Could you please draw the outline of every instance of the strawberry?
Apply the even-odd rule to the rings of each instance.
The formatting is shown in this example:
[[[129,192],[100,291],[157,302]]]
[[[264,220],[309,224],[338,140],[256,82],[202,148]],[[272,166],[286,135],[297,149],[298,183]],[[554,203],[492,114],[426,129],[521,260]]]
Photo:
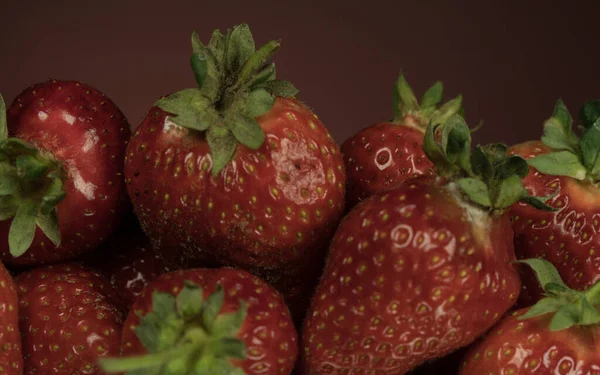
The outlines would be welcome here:
[[[111,233],[128,204],[122,172],[125,147],[130,135],[129,125],[117,106],[98,90],[79,82],[69,81],[49,80],[29,87],[16,98],[4,117],[4,101],[0,107],[0,190],[0,257],[7,265],[29,266],[64,261],[95,248]]]
[[[442,125],[433,122],[426,132],[423,148],[429,159],[435,164],[438,176],[420,176],[407,181],[390,191],[373,195],[354,207],[342,221],[333,239],[324,271],[303,327],[301,374],[316,375],[336,373],[353,374],[403,374],[428,360],[441,357],[470,343],[487,330],[515,303],[520,287],[518,273],[513,263],[515,258],[508,209],[518,199],[544,209],[549,209],[543,202],[527,194],[520,179],[529,170],[525,160],[518,156],[506,157],[507,146],[497,144],[477,147],[471,152],[470,131],[460,116],[455,115]],[[433,135],[440,129],[440,145]]]
[[[102,374],[96,363],[97,357],[120,355],[120,342],[124,313],[122,303],[110,284],[100,275],[76,263],[64,263],[41,267],[21,274],[15,278],[19,299],[19,319],[22,336],[23,352],[25,374]]]
[[[261,276],[283,293],[299,317],[305,309],[295,307],[302,304],[319,274],[329,241],[344,210],[345,172],[339,148],[327,130],[310,109],[293,97],[297,90],[287,81],[274,80],[274,65],[266,63],[281,43],[273,40],[256,51],[249,27],[244,24],[227,31],[225,36],[215,30],[207,47],[202,44],[194,32],[192,64],[199,87],[177,92],[158,101],[136,131],[127,149],[125,172],[127,187],[141,225],[155,246],[167,253],[179,254],[189,268],[213,264],[239,267]]]
[[[547,296],[532,307],[528,307],[517,310],[507,316],[482,339],[470,348],[465,357],[459,375],[502,374],[520,375],[527,374],[548,375],[563,374],[600,375],[600,353],[598,349],[597,342],[600,337],[600,314],[598,310],[600,303],[599,294],[600,284],[596,284],[584,292],[577,291],[567,288],[553,264],[541,259],[530,259],[522,261],[534,269]]]
[[[153,280],[162,274],[170,272],[174,270],[163,258],[159,250],[152,247],[149,240],[136,223],[125,226],[119,230],[98,249],[83,260],[83,264],[98,271],[109,280],[111,284],[124,301],[127,309],[131,307],[147,283]]]
[[[360,201],[373,194],[391,189],[405,180],[418,175],[431,173],[433,165],[422,150],[423,136],[428,122],[435,116],[443,120],[459,111],[462,99],[460,95],[438,109],[437,105],[442,101],[443,87],[442,83],[438,81],[427,90],[419,104],[412,90],[402,74],[394,87],[394,100],[395,118],[390,122],[380,122],[362,129],[344,142],[341,147],[347,175],[346,209],[348,210]]]
[[[544,134],[541,140],[522,143],[511,147],[510,153],[524,156],[532,168],[523,183],[531,194],[552,197],[547,203],[557,209],[553,212],[538,211],[522,204],[516,204],[512,209],[513,228],[515,233],[515,250],[518,258],[524,259],[541,257],[551,262],[569,287],[579,290],[586,289],[600,280],[600,192],[597,185],[600,179],[600,101],[591,101],[582,108],[582,133],[579,137],[573,130],[573,120],[563,102],[559,100],[556,105],[552,116],[544,123]],[[541,296],[541,290],[532,274],[524,269],[523,284],[525,288],[519,302],[525,306],[536,302]]]
[[[19,333],[18,306],[18,297],[12,277],[0,261],[0,360],[0,374],[23,374],[23,361],[21,351],[21,341]]]
[[[127,371],[126,375],[141,374],[165,375],[170,374],[290,374],[297,356],[297,335],[288,309],[281,295],[263,280],[243,270],[229,268],[209,269],[198,268],[178,271],[163,275],[148,284],[135,304],[126,321],[123,336],[123,358],[108,358],[100,360],[100,365],[109,373]]]

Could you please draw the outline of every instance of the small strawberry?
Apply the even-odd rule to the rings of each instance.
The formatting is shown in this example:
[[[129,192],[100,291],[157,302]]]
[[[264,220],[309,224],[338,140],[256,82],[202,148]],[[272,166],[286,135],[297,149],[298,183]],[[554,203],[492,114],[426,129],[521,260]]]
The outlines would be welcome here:
[[[465,357],[459,375],[499,374],[522,375],[526,374],[549,375],[567,374],[576,375],[600,375],[600,352],[597,347],[600,336],[600,282],[584,292],[569,289],[562,280],[555,267],[550,263],[541,259],[523,260],[534,269],[547,296],[532,307],[520,309],[507,316],[481,340],[471,347]]]
[[[518,258],[523,259],[541,257],[551,262],[558,270],[561,276],[569,287],[580,290],[586,289],[600,280],[600,192],[598,186],[600,176],[600,101],[590,101],[581,110],[582,126],[582,133],[580,137],[573,131],[573,119],[562,101],[558,101],[553,114],[544,124],[544,134],[541,141],[527,142],[511,147],[510,153],[520,155],[527,159],[532,168],[524,180],[524,185],[531,194],[539,196],[555,195],[548,201],[548,205],[555,207],[557,211],[551,212],[540,211],[519,203],[512,208],[513,227],[515,234],[515,250]],[[522,305],[529,305],[536,302],[541,296],[541,290],[533,275],[525,270],[523,278],[524,291],[520,298]]]
[[[288,309],[279,293],[260,278],[241,270],[226,268],[214,269],[192,269],[165,274],[149,284],[135,303],[126,321],[123,336],[123,358],[101,359],[100,364],[105,371],[119,373],[125,371],[127,375],[140,374],[164,375],[179,374],[211,375],[226,374],[290,374],[297,356],[297,336]]]
[[[103,374],[95,363],[98,357],[119,355],[121,334],[124,315],[120,300],[110,284],[100,275],[76,263],[68,263],[41,267],[21,274],[15,278],[19,299],[19,317],[22,339],[25,374],[54,374],[58,375],[89,374]]]
[[[527,194],[519,178],[527,175],[528,167],[524,159],[518,156],[506,157],[507,147],[502,145],[477,146],[471,153],[470,131],[460,116],[455,115],[441,126],[437,124],[429,126],[422,145],[428,157],[435,165],[440,176],[420,176],[407,181],[391,191],[373,195],[359,204],[345,217],[334,236],[324,272],[303,327],[301,375],[317,375],[334,373],[363,374],[403,374],[426,361],[446,355],[470,343],[487,330],[514,304],[521,286],[514,264],[513,236],[507,211],[516,200],[522,200],[541,208],[548,209],[541,201]],[[434,135],[439,128],[441,144],[436,142]]]
[[[21,352],[21,340],[19,332],[18,307],[18,297],[12,277],[0,261],[0,374],[12,374],[16,375],[23,374],[23,360]]]
[[[362,129],[343,143],[341,147],[347,175],[346,209],[348,210],[360,201],[373,194],[392,189],[404,180],[422,174],[431,173],[433,165],[422,150],[422,141],[427,124],[435,116],[443,120],[459,111],[462,100],[461,96],[448,102],[438,109],[437,105],[442,101],[443,87],[441,82],[437,82],[427,90],[419,104],[412,90],[402,74],[394,87],[394,102],[395,118],[389,122],[380,122]]]
[[[136,223],[132,223],[121,228],[115,233],[97,250],[84,259],[83,264],[98,271],[109,280],[111,284],[120,296],[129,310],[147,283],[153,280],[162,274],[175,270],[163,258],[160,250],[152,248],[149,240]]]
[[[4,102],[0,99],[0,257],[5,264],[13,266],[28,266],[63,261],[95,248],[112,232],[128,204],[122,171],[125,148],[130,135],[129,125],[120,110],[101,92],[80,82],[51,80],[30,86],[18,96],[5,114]]]
[[[240,267],[264,278],[282,292],[299,317],[305,309],[301,307],[319,274],[329,241],[344,210],[345,174],[341,152],[327,130],[308,107],[292,97],[297,91],[289,82],[274,80],[275,65],[266,63],[281,43],[273,40],[256,51],[249,27],[244,24],[227,31],[225,36],[216,30],[205,47],[194,32],[192,64],[199,87],[180,91],[158,101],[136,131],[128,147],[125,165],[126,183],[138,218],[153,244],[168,253],[178,254],[192,267],[214,264]]]

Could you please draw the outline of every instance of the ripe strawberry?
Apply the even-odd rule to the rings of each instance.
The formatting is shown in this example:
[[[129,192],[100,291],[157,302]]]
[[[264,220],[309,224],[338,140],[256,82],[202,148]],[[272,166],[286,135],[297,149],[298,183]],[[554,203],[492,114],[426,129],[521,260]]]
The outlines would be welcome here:
[[[68,263],[41,267],[21,274],[15,278],[19,299],[19,318],[22,337],[25,374],[102,374],[95,362],[98,357],[120,355],[120,341],[124,314],[121,302],[110,284],[100,275],[91,270],[74,263]]]
[[[254,53],[254,43],[247,25],[241,25],[223,35],[215,30],[208,47],[203,46],[194,33],[192,64],[200,89],[186,89],[159,100],[137,130],[128,146],[125,167],[126,182],[137,216],[153,244],[168,253],[180,254],[190,267],[210,263],[239,267],[261,276],[283,293],[300,317],[303,309],[295,306],[304,302],[311,285],[318,277],[328,243],[344,210],[345,173],[339,149],[327,130],[310,109],[292,97],[297,92],[289,82],[274,80],[274,65],[266,63],[280,43],[273,40]]]
[[[347,175],[346,209],[348,210],[360,201],[373,194],[392,189],[400,183],[407,179],[418,175],[431,173],[433,165],[422,150],[422,141],[427,124],[435,116],[443,120],[459,111],[462,99],[460,96],[450,101],[438,109],[437,105],[442,101],[443,86],[441,82],[437,82],[427,90],[419,104],[412,90],[402,74],[398,80],[394,89],[394,102],[395,116],[392,122],[380,122],[362,129],[343,143],[341,147]]]
[[[83,264],[98,271],[109,280],[111,284],[120,296],[129,310],[148,282],[153,280],[162,274],[174,271],[164,260],[159,250],[153,248],[149,240],[136,223],[122,227],[102,246],[83,260]]]
[[[21,340],[19,332],[18,309],[18,299],[17,294],[13,280],[9,273],[0,261],[0,374],[14,374],[16,375],[23,374],[23,360],[21,352]]]
[[[596,284],[584,293],[568,289],[551,263],[540,259],[531,259],[525,261],[534,268],[548,296],[532,307],[520,309],[507,316],[482,339],[470,348],[463,362],[460,375],[502,374],[520,375],[527,374],[547,375],[564,374],[600,375],[600,355],[597,344],[600,334],[599,292],[600,284]]]
[[[556,212],[545,212],[533,209],[522,204],[517,204],[512,208],[513,226],[515,234],[515,250],[518,258],[524,259],[542,257],[554,264],[569,287],[580,290],[585,289],[600,280],[600,191],[596,185],[600,180],[600,111],[595,114],[594,108],[600,108],[600,102],[594,101],[588,103],[582,110],[583,132],[580,138],[573,132],[571,116],[562,101],[558,101],[551,118],[545,122],[542,141],[527,142],[511,147],[510,153],[524,156],[532,168],[523,183],[531,194],[541,196],[554,195],[547,203],[556,208]],[[520,298],[522,304],[529,305],[541,298],[541,291],[533,275],[526,270],[523,278],[525,290]]]
[[[297,356],[297,335],[292,322],[289,311],[280,294],[263,280],[242,270],[227,268],[214,269],[191,269],[169,273],[148,284],[135,304],[126,321],[123,336],[123,358],[101,360],[100,364],[106,372],[130,371],[125,374],[242,374],[290,374]]]
[[[514,265],[513,235],[507,213],[509,207],[517,200],[524,200],[538,207],[548,209],[541,201],[527,194],[519,179],[529,171],[525,160],[518,156],[506,157],[506,145],[478,146],[470,152],[470,131],[460,116],[455,115],[441,127],[437,125],[429,127],[424,139],[424,149],[428,157],[435,163],[439,176],[421,176],[407,181],[392,191],[373,195],[359,204],[344,218],[334,237],[324,272],[303,327],[302,375],[317,375],[334,373],[363,374],[403,374],[428,360],[443,356],[470,343],[487,330],[515,303],[520,287],[519,277]],[[441,145],[434,140],[434,132],[441,128]]]
[[[130,135],[129,125],[121,112],[106,96],[95,89],[80,82],[50,80],[30,87],[17,97],[9,109],[5,121],[3,101],[0,107],[0,190],[0,258],[8,265],[30,266],[63,261],[95,248],[111,233],[127,205],[127,197],[122,174],[125,147]]]

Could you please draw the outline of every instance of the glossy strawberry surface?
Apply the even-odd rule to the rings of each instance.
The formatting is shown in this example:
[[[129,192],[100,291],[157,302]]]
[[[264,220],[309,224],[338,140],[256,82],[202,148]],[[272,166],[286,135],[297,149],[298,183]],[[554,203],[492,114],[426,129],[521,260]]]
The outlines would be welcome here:
[[[19,296],[19,320],[22,337],[25,374],[55,374],[59,375],[88,374],[102,374],[96,363],[98,357],[120,355],[120,342],[124,313],[122,303],[110,284],[103,277],[91,270],[74,263],[66,263],[37,268],[19,275],[15,279]]]
[[[119,221],[120,217],[128,207],[126,191],[123,176],[123,162],[126,144],[131,134],[127,120],[115,104],[105,95],[89,85],[74,81],[49,80],[31,86],[18,95],[7,111],[7,117],[9,136],[19,138],[31,144],[62,165],[65,197],[57,206],[57,211],[62,239],[57,249],[38,227],[31,246],[24,255],[15,258],[10,253],[7,241],[11,220],[0,221],[0,256],[7,265],[30,266],[67,260],[95,248],[108,237]]]
[[[2,263],[0,263],[0,374],[13,374],[18,375],[23,373],[23,360],[21,352],[21,338],[19,332],[18,309],[18,298],[13,279]]]

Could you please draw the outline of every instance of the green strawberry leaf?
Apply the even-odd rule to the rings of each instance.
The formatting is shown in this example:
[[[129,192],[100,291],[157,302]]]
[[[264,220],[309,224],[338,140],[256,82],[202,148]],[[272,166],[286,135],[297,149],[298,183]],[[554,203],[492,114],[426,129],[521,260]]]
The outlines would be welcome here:
[[[237,141],[249,148],[255,150],[261,147],[264,141],[265,136],[263,130],[256,120],[247,116],[235,114],[226,119],[226,124],[229,128]]]
[[[474,175],[480,177],[484,181],[489,181],[492,179],[494,172],[493,166],[480,145],[476,145],[473,150],[471,154],[471,168]]]
[[[443,99],[443,85],[441,81],[436,81],[424,94],[421,100],[420,108],[423,110],[431,107],[435,108]]]
[[[176,298],[176,305],[178,314],[187,320],[200,315],[201,313],[204,301],[204,291],[200,286],[190,281],[185,280],[183,288]]]
[[[456,181],[457,184],[460,188],[468,197],[472,201],[482,206],[487,207],[491,207],[490,193],[486,184],[482,180],[474,178],[462,178]]]
[[[539,210],[551,212],[558,210],[546,204],[545,203],[547,197],[536,197],[528,195],[523,197],[519,200],[519,201],[527,204]]]
[[[204,52],[205,51],[201,51],[193,54],[190,59],[190,63],[195,76],[195,79],[200,90],[204,84],[208,70],[208,66],[207,57]]]
[[[214,292],[209,295],[206,299],[203,310],[202,315],[202,321],[207,330],[211,333],[213,333],[215,320],[220,312],[223,306],[224,300],[224,290],[221,284],[217,284]]]
[[[580,180],[586,179],[587,171],[584,165],[582,165],[577,155],[570,151],[564,150],[539,155],[529,159],[527,161],[529,165],[535,168],[540,172],[546,174],[560,176],[568,176]]]
[[[280,41],[271,41],[259,49],[246,60],[238,76],[236,84],[237,87],[244,86],[251,81],[258,71],[271,59],[273,55],[280,46]]]
[[[581,122],[584,128],[587,129],[593,126],[600,118],[600,100],[592,100],[585,103],[580,110],[580,114]]]
[[[211,343],[211,351],[215,357],[220,358],[229,358],[242,360],[246,358],[246,347],[243,341],[236,338],[224,337]]]
[[[232,158],[237,148],[238,143],[235,136],[233,134],[229,129],[221,126],[211,126],[207,133],[207,141],[209,145],[213,162],[212,171],[212,175],[216,177]]]
[[[215,29],[212,34],[208,46],[209,51],[211,52],[218,64],[221,64],[223,61],[226,45],[225,41],[226,39],[224,35],[223,35],[219,29]]]
[[[443,124],[456,115],[459,117],[464,119],[464,115],[461,114],[462,96],[460,95],[455,98],[445,103],[438,109],[432,114],[432,120],[434,123]]]
[[[291,82],[284,80],[270,80],[265,83],[264,87],[271,95],[280,97],[291,98],[295,96],[298,92],[298,90]]]
[[[255,88],[266,83],[270,81],[275,80],[276,74],[275,63],[271,63],[266,65],[259,71],[251,82],[249,86]],[[273,94],[272,92],[269,93]]]
[[[579,147],[581,151],[582,161],[583,165],[589,170],[592,171],[598,162],[598,156],[600,152],[600,118],[590,126],[585,132],[580,139],[579,143]]]
[[[403,74],[401,74],[398,79],[394,87],[393,94],[393,99],[395,118],[396,121],[400,121],[403,117],[410,113],[415,112],[419,110],[419,105],[417,99],[410,86],[406,80]]]
[[[0,97],[0,141],[5,140],[8,138],[7,120],[6,113],[6,105],[2,96],[1,94]]]
[[[0,196],[0,221],[7,220],[13,218],[17,211],[18,207],[13,198],[9,196]]]
[[[581,315],[578,324],[583,325],[595,325],[600,323],[600,314],[597,309],[593,307],[585,297],[585,294],[580,298],[581,310]]]
[[[156,352],[168,349],[174,345],[181,334],[183,327],[183,322],[177,319],[176,300],[174,296],[169,293],[154,291],[152,299],[152,311],[145,315],[140,317],[140,325],[134,330],[137,336],[144,347],[150,352]]]
[[[483,152],[488,158],[491,164],[495,166],[504,161],[506,157],[508,150],[507,145],[498,143],[493,143],[481,147]]]
[[[567,150],[576,153],[578,145],[578,138],[572,128],[573,121],[571,116],[563,101],[558,99],[552,117],[545,122],[544,127],[544,134],[542,137],[542,142],[546,145],[557,150]]]
[[[18,138],[8,138],[1,143],[2,147],[2,152],[9,155],[32,154],[37,153],[37,149],[25,141]]]
[[[262,88],[258,88],[251,91],[246,98],[243,104],[243,107],[247,115],[252,118],[255,118],[263,114],[268,112],[272,107],[276,99],[266,90]]]
[[[10,252],[13,257],[18,257],[24,254],[31,245],[33,241],[36,229],[36,220],[38,208],[33,202],[27,200],[21,202],[12,221],[9,231],[9,246]]]
[[[0,164],[0,197],[3,196],[11,195],[15,193],[19,187],[19,180],[15,169],[7,165]]]
[[[540,258],[534,258],[530,259],[517,260],[517,263],[525,264],[531,268],[535,274],[538,281],[542,288],[545,288],[546,285],[551,284],[565,285],[559,273],[552,263],[544,259]]]
[[[564,330],[570,328],[579,323],[579,310],[576,306],[569,304],[563,304],[557,311],[552,319],[549,327],[550,331],[557,331]]]
[[[471,138],[469,129],[462,117],[458,116],[452,116],[442,127],[442,149],[449,161],[453,164],[466,171],[470,171]]]
[[[255,45],[252,34],[247,24],[240,24],[232,29],[228,42],[226,45],[226,54],[227,58],[226,65],[226,69],[230,72],[238,72],[244,64],[255,52]]]
[[[222,72],[220,63],[223,59],[223,50],[219,50],[213,45],[207,47],[202,44],[197,33],[193,31],[191,39],[193,53],[190,62],[199,88],[202,94],[211,103],[215,101],[219,94],[221,83],[221,78]],[[214,52],[220,53],[216,56]],[[215,33],[213,33],[213,38],[215,37]],[[211,38],[211,43],[214,41]]]
[[[543,315],[556,312],[563,305],[562,301],[558,300],[554,298],[543,298],[533,306],[529,308],[527,312],[519,317],[518,320],[524,320]]]
[[[507,157],[496,165],[496,178],[500,180],[506,179],[513,175],[515,175],[522,179],[528,175],[529,171],[529,166],[526,160],[522,157],[518,155],[512,155]]]
[[[52,180],[43,196],[40,208],[40,213],[43,215],[47,215],[65,198],[66,194],[63,188],[63,183],[58,177]]]
[[[61,243],[61,235],[59,227],[59,223],[57,214],[56,209],[54,209],[46,214],[38,214],[36,221],[37,225],[53,244],[57,247],[59,247]]]
[[[499,188],[493,206],[500,209],[508,208],[518,201],[523,197],[528,196],[528,194],[525,188],[522,183],[521,178],[517,175],[512,175],[500,180]]]
[[[425,131],[424,138],[423,136],[422,150],[430,161],[436,166],[437,172],[440,176],[448,177],[456,175],[461,170],[449,160],[441,145],[436,142],[435,134],[440,125],[430,122]]]
[[[37,180],[44,175],[47,171],[49,167],[47,161],[41,159],[31,155],[26,154],[24,155],[19,155],[16,159],[17,175],[27,181]]]
[[[232,313],[222,314],[217,316],[213,324],[213,334],[217,337],[229,337],[234,336],[238,333],[241,328],[246,317],[247,311],[247,305],[245,301],[241,301],[240,308],[236,311]]]
[[[184,89],[159,100],[154,104],[164,111],[173,114],[171,120],[178,125],[182,127],[199,131],[204,131],[213,125],[218,116],[208,100],[198,89]]]

